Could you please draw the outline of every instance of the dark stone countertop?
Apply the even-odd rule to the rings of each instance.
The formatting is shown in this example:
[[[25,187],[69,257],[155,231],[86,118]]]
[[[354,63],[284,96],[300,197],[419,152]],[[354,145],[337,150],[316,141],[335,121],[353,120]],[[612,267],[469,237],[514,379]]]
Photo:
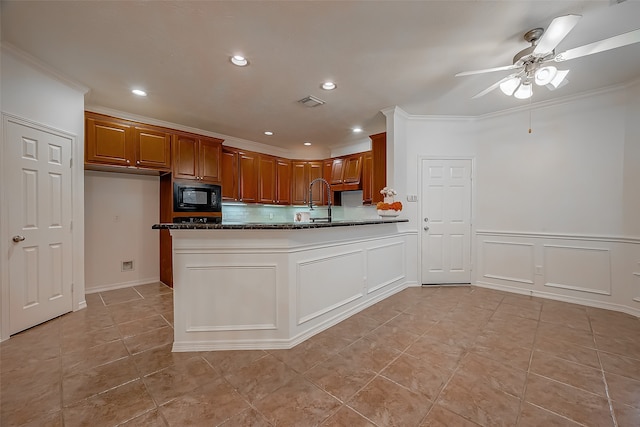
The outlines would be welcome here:
[[[251,223],[223,222],[222,224],[182,223],[166,223],[156,224],[151,227],[154,229],[171,229],[175,230],[188,229],[200,230],[215,229],[227,229],[231,230],[250,229],[275,229],[280,230],[303,229],[354,226],[383,224],[409,222],[409,219],[389,218],[387,219],[344,220],[340,220],[329,222],[324,221],[312,222],[298,222],[276,223]]]

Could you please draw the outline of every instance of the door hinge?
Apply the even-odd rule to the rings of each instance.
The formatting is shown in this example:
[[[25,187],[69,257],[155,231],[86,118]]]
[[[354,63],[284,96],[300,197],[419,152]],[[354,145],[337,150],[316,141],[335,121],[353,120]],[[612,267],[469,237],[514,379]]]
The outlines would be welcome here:
[[[70,168],[74,167],[73,166],[73,158],[70,158],[70,162],[69,165],[70,163]]]
[[[70,221],[70,231],[74,230],[73,229],[73,221]]]

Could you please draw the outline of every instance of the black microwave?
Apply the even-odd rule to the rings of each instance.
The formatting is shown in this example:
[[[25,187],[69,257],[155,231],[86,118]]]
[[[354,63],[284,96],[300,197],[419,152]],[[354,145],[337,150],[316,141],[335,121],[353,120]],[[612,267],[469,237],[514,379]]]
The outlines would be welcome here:
[[[221,186],[214,184],[199,183],[184,181],[174,181],[173,188],[173,196],[174,212],[221,212],[222,208],[221,204],[222,200]]]

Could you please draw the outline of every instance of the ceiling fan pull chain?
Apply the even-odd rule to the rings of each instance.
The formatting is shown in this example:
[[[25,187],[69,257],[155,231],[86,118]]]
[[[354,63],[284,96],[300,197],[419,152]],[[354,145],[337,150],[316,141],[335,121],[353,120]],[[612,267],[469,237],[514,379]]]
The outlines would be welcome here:
[[[532,132],[531,124],[532,106],[532,95],[529,99],[529,126],[528,133],[531,134]]]

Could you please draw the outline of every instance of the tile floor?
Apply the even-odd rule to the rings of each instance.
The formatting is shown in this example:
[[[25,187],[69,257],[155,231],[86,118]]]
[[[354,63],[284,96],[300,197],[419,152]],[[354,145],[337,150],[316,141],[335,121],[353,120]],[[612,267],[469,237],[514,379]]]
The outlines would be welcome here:
[[[640,426],[640,319],[620,313],[472,287],[441,287],[409,288],[371,307],[290,350],[171,353],[172,331],[172,291],[160,283],[88,295],[88,309],[60,317],[15,336],[0,345],[1,377],[1,426],[317,426],[621,426]]]

